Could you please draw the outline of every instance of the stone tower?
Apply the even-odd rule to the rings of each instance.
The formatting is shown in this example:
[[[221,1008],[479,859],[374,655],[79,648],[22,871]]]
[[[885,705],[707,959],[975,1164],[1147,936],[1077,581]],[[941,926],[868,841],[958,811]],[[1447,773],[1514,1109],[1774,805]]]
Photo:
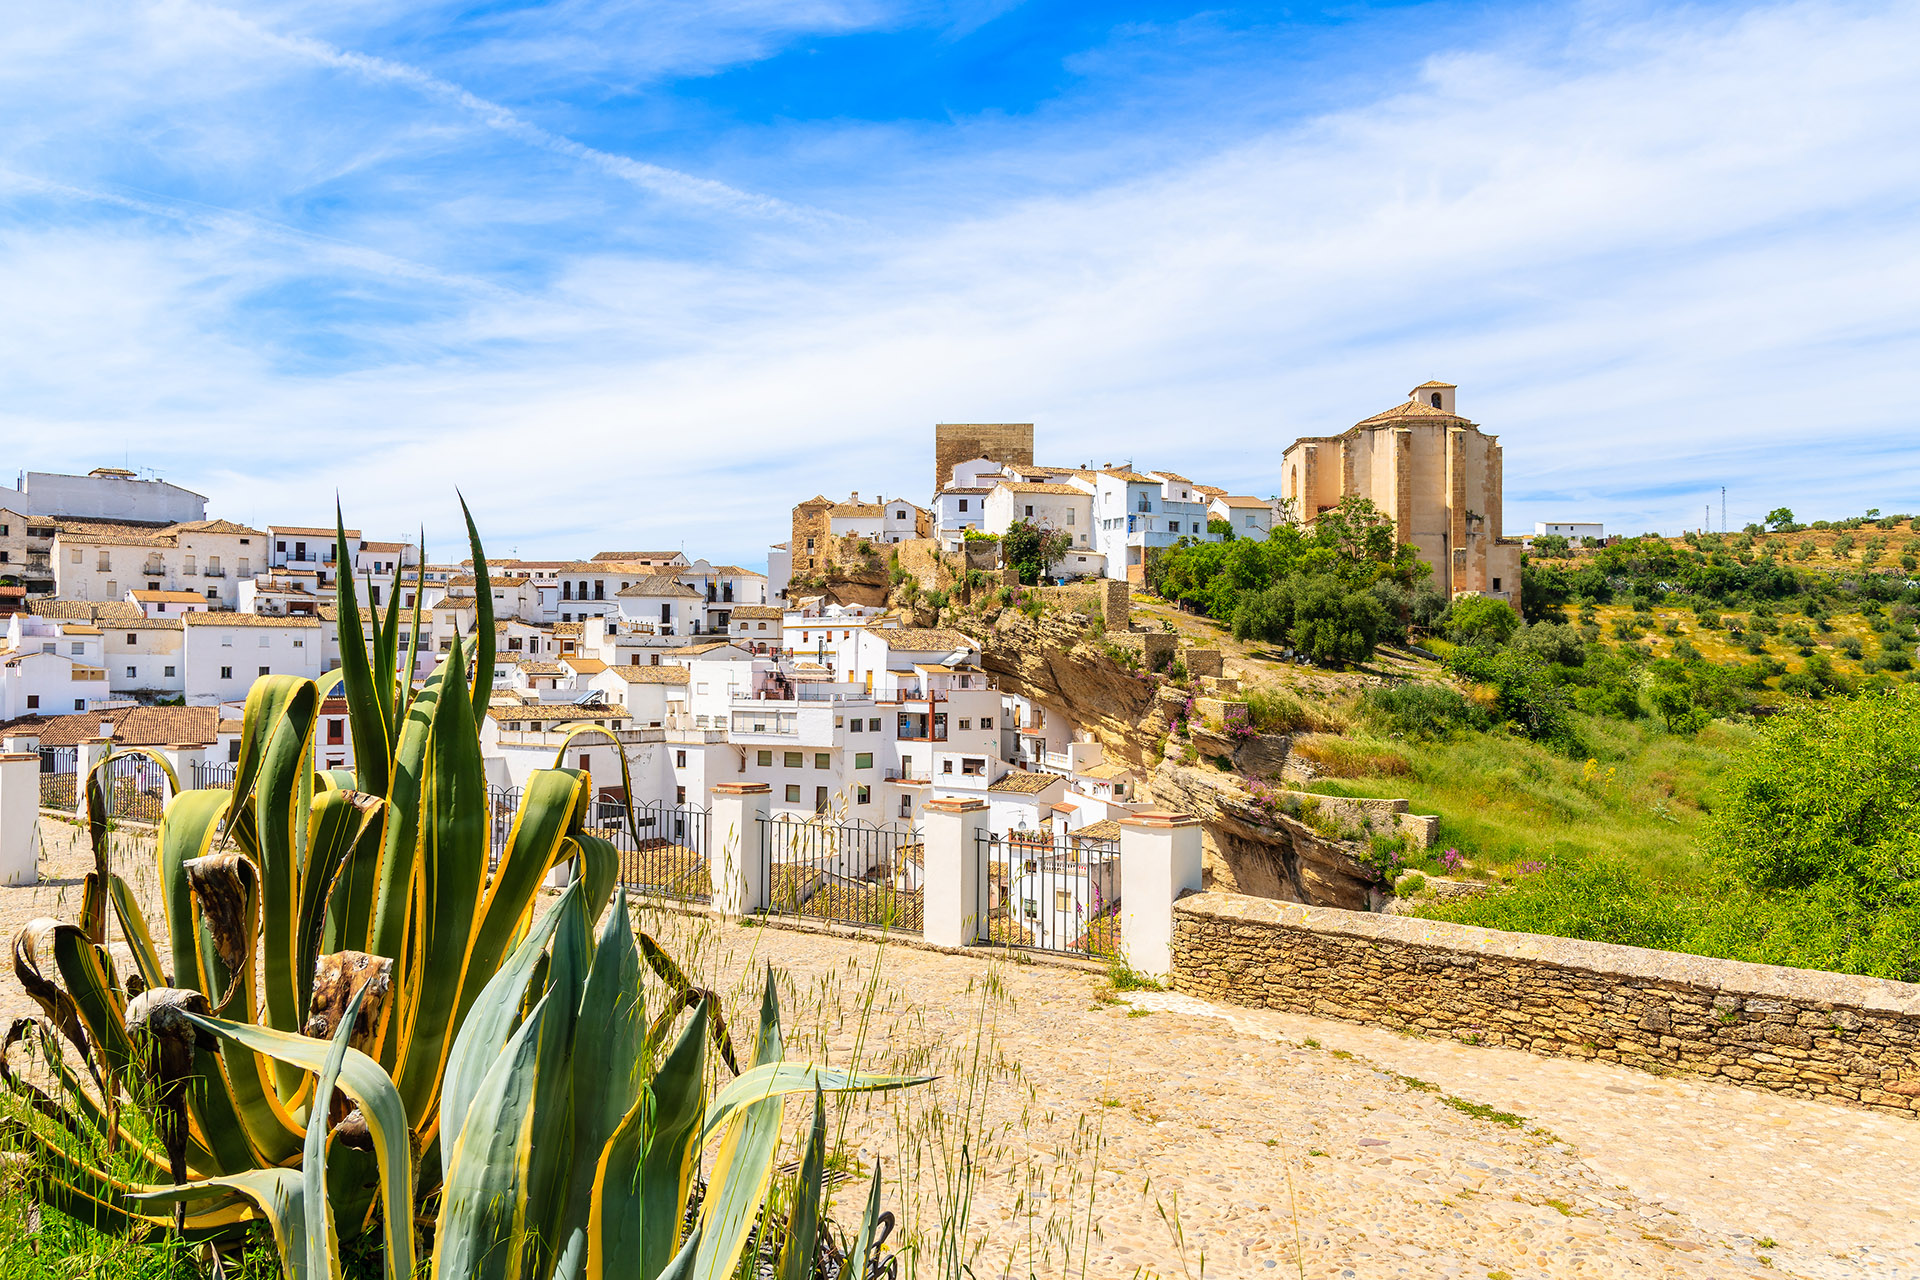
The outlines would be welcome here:
[[[1360,422],[1338,436],[1297,439],[1283,454],[1282,495],[1291,503],[1295,518],[1308,525],[1349,494],[1365,498],[1394,519],[1398,540],[1413,545],[1433,571],[1431,584],[1449,598],[1468,591],[1500,598],[1520,608],[1520,542],[1502,536],[1503,453],[1496,439],[1456,412],[1454,385],[1432,380],[1413,389],[1404,402]]]
[[[935,426],[936,472],[934,491],[938,491],[952,482],[952,469],[956,464],[976,458],[984,458],[998,463],[1031,466],[1034,461],[1034,423],[976,424],[947,424]]]

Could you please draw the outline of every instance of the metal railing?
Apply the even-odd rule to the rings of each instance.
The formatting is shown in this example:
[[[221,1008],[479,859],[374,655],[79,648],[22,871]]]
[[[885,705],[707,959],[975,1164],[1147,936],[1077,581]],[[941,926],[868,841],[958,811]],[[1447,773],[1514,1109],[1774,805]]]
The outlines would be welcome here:
[[[806,818],[780,815],[758,819],[760,849],[768,912],[892,931],[919,933],[923,928],[922,849],[918,830],[909,826],[872,824],[859,820],[836,821],[824,814]]]
[[[192,765],[189,779],[181,779],[192,789],[233,789],[238,766],[236,761],[205,761]]]
[[[77,807],[78,749],[74,747],[42,747],[40,751],[40,807],[72,811]]]
[[[593,803],[591,831],[612,843],[620,851],[620,882],[639,893],[693,903],[708,903],[711,899],[711,876],[708,859],[710,825],[708,811],[702,806],[655,801],[633,806],[630,826],[627,805],[618,801],[602,799]]]
[[[980,864],[978,910],[979,939],[983,943],[1056,953],[1109,958],[1120,955],[1120,857],[1118,841],[1079,838],[1067,833],[1019,831],[1003,836],[980,833],[976,846]]]
[[[165,769],[145,755],[115,755],[108,757],[101,768],[110,818],[155,825],[159,823],[170,789]]]
[[[930,782],[932,777],[926,769],[915,770],[911,768],[891,767],[885,770],[885,780],[889,782]]]
[[[497,866],[506,848],[515,819],[519,811],[523,792],[518,786],[505,788],[488,785],[488,811],[489,867]]]

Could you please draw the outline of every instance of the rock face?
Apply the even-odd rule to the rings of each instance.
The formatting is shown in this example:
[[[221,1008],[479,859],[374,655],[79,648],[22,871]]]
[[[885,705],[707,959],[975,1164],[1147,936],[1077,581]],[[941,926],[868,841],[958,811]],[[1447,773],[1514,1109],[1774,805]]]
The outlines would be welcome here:
[[[1168,761],[1161,764],[1151,776],[1153,798],[1160,806],[1191,814],[1201,820],[1207,886],[1210,890],[1360,911],[1376,909],[1386,897],[1379,873],[1356,857],[1357,849],[1348,843],[1323,837],[1297,819],[1266,810],[1235,777]]]
[[[1015,610],[1002,611],[983,640],[982,664],[1007,692],[1022,695],[1090,732],[1112,758],[1135,764],[1146,776],[1146,787],[1154,803],[1194,815],[1202,821],[1206,879],[1211,889],[1356,910],[1376,909],[1386,898],[1380,876],[1357,857],[1358,847],[1321,837],[1300,821],[1264,809],[1238,776],[1160,760],[1159,752],[1187,695],[1141,676],[1063,620],[1044,618],[1038,623]],[[1252,772],[1276,772],[1286,757],[1285,738],[1259,737],[1240,744],[1195,730],[1195,743],[1202,755],[1232,756],[1245,769],[1250,762],[1270,766]]]

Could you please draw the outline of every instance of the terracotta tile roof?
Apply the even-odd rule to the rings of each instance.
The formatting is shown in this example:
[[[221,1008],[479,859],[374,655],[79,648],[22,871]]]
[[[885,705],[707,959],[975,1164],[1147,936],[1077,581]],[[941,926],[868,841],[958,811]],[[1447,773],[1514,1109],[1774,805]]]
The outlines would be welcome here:
[[[952,494],[963,495],[971,495],[986,494],[991,492],[991,488],[982,486],[978,487],[952,486],[940,490],[941,496]]]
[[[1150,474],[1158,478],[1184,484],[1190,485],[1194,483],[1187,477],[1169,471],[1157,469]]]
[[[554,636],[562,638],[577,638],[583,635],[583,623],[576,622],[572,623],[563,622],[552,624],[552,632]]]
[[[646,561],[661,563],[684,561],[683,553],[676,551],[632,551],[620,552],[605,551],[596,553],[592,558],[593,561]]]
[[[567,655],[561,659],[561,664],[582,675],[593,675],[607,669],[607,664],[600,659],[576,655]]]
[[[532,581],[528,575],[507,574],[496,576],[490,573],[489,581],[490,587],[520,586]],[[470,573],[449,578],[446,585],[451,589],[460,587],[473,588],[476,584],[476,578]]]
[[[196,628],[212,626],[269,627],[283,627],[318,628],[321,620],[315,616],[297,615],[282,616],[231,612],[196,612],[182,615],[183,623]]]
[[[735,619],[777,619],[783,617],[783,611],[778,607],[763,605],[745,605],[734,608],[731,613],[731,617]]]
[[[724,647],[734,647],[734,642],[730,640],[717,640],[709,642],[700,642],[693,644],[664,650],[668,654],[679,656],[697,656],[711,652],[716,649]]]
[[[1119,840],[1121,836],[1121,827],[1117,820],[1109,818],[1089,824],[1084,827],[1069,832],[1070,836],[1076,839],[1099,840]]]
[[[757,571],[734,565],[723,565],[713,567],[713,573],[759,578],[763,579],[768,576]]]
[[[360,550],[384,552],[399,552],[409,549],[412,544],[401,542],[376,542],[368,541],[361,544]],[[348,530],[348,537],[358,537],[356,531]]]
[[[682,665],[650,665],[618,664],[605,668],[629,684],[687,685],[690,679],[690,670]]]
[[[1387,410],[1360,421],[1356,426],[1367,426],[1409,419],[1421,418],[1447,422],[1467,422],[1459,416],[1417,401],[1409,400],[1400,403]]]
[[[1058,775],[1017,771],[1008,773],[988,787],[989,792],[1038,795],[1057,783],[1064,783],[1064,779]]]
[[[193,603],[206,604],[206,598],[194,592],[181,591],[135,590],[130,592],[136,601],[146,603]]]
[[[1000,486],[1017,493],[1044,494],[1056,494],[1086,498],[1091,496],[1083,489],[1072,485],[1044,483],[1013,483]]]
[[[1416,387],[1413,391],[1428,390],[1452,390],[1457,389],[1457,385],[1431,380]]]
[[[222,519],[215,519],[180,523],[170,526],[168,531],[175,534],[184,533],[202,533],[265,536],[265,531]],[[333,530],[327,530],[327,536],[332,536]]]
[[[100,725],[106,721],[113,721],[115,742],[130,746],[153,746],[211,744],[216,740],[219,719],[216,707],[123,707],[51,718],[40,732],[41,746],[69,746],[100,736]]]
[[[1116,762],[1106,762],[1076,771],[1078,776],[1100,781],[1109,781],[1129,776],[1134,772],[1130,766]]]
[[[601,720],[622,723],[631,717],[624,708],[606,706],[593,707],[570,704],[527,704],[519,706],[504,706],[495,704],[488,707],[488,716],[498,721],[507,722],[539,721],[544,722],[585,721]]]
[[[665,573],[644,578],[614,593],[618,597],[649,597],[653,598],[674,597],[698,597],[702,594],[694,588],[678,581],[676,577]]]
[[[1162,482],[1153,477],[1136,472],[1116,468],[1114,469],[1103,469],[1096,474],[1106,476],[1130,483],[1144,483],[1157,484]]]
[[[869,634],[879,639],[891,649],[908,652],[933,652],[975,648],[974,642],[962,633],[945,629],[923,628],[872,629]]]
[[[26,602],[26,610],[33,616],[107,622],[138,621],[145,617],[137,605],[125,601],[95,602],[55,599],[34,599]]]
[[[1193,485],[1194,490],[1208,497],[1221,497],[1227,495],[1227,489],[1197,483]]]
[[[885,506],[878,504],[869,504],[839,503],[831,506],[828,513],[829,517],[856,518],[879,518],[885,515]]]
[[[110,620],[98,625],[103,629],[115,631],[182,630],[181,618],[185,615],[172,616],[149,619],[144,618],[136,619]]]
[[[67,623],[60,627],[62,635],[97,635],[101,634],[100,628],[91,624]]]
[[[286,535],[298,537],[322,537],[331,541],[336,538],[336,528],[332,526],[322,527],[302,527],[271,525],[267,526],[275,536]],[[350,528],[345,530],[345,536],[350,539],[358,539],[361,534],[360,530]]]
[[[1257,497],[1240,495],[1219,496],[1218,500],[1228,507],[1237,507],[1270,509],[1271,505],[1268,501]]]
[[[532,676],[550,676],[557,677],[568,673],[558,662],[527,658],[520,658],[513,664],[524,674]]]
[[[146,526],[123,526],[63,521],[57,523],[57,537],[62,543],[92,545],[123,545],[157,547],[171,547],[176,545],[177,537],[161,528]]]

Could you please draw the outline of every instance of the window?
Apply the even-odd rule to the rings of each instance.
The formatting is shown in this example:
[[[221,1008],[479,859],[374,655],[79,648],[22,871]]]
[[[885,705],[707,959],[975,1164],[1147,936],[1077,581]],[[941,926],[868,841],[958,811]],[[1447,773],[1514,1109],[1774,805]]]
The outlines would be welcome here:
[[[756,762],[759,766],[766,767],[772,766],[773,762],[773,751],[766,749],[762,749],[757,752],[757,758]]]
[[[137,667],[130,665],[125,668],[126,676],[129,680],[137,678]]]
[[[286,552],[287,548],[287,543],[283,540],[276,542],[276,551],[282,553]]]
[[[989,730],[993,728],[993,722],[991,717],[981,717],[979,722],[981,730]]]
[[[327,744],[340,744],[344,742],[344,721],[338,718],[329,718],[327,726]]]
[[[814,767],[817,769],[832,769],[831,758],[829,753],[819,752],[814,754]]]
[[[969,776],[983,776],[985,769],[985,763],[983,758],[968,758],[963,761],[962,773]]]
[[[30,710],[39,708],[40,700],[39,695],[28,695],[26,699],[26,707]]]
[[[84,711],[84,699],[75,699],[73,705],[75,712]]]
[[[959,729],[964,730],[971,730],[972,724],[970,719],[963,718],[959,722]]]
[[[129,645],[137,643],[137,638],[135,633],[126,633],[126,641]]]
[[[864,731],[865,725],[865,719],[861,717],[854,717],[848,727],[848,731],[852,733],[859,733]]]
[[[109,554],[105,552],[100,552],[97,558],[97,570],[102,571],[106,571],[110,569],[110,559]]]
[[[69,561],[73,564],[78,565],[83,563],[83,552],[78,548],[74,548],[71,552]]]
[[[815,812],[824,813],[828,809],[830,797],[829,788],[824,786],[816,786],[815,791]]]
[[[687,758],[685,750],[678,750],[676,753],[676,767],[684,769],[687,765]]]
[[[678,805],[686,805],[686,788],[683,786],[677,786],[675,803]]]
[[[176,674],[176,668],[172,665],[168,665],[163,668],[164,676],[168,678],[173,678]]]
[[[942,774],[951,774],[953,771],[953,764],[952,759],[942,760]]]
[[[1026,517],[1032,517],[1034,513],[1033,505],[1024,505],[1024,513]]]
[[[880,731],[882,721],[878,718],[873,718],[869,720],[869,730],[873,732]]]
[[[899,816],[904,819],[910,819],[912,815],[911,805],[912,801],[910,795],[902,795],[900,799]]]
[[[962,498],[958,500],[958,511],[965,512],[969,510],[969,504],[968,499]]]
[[[855,753],[855,769],[871,769],[873,766],[873,758],[872,753]]]
[[[270,668],[266,665],[262,665],[258,667],[258,674],[263,677],[270,674]]]
[[[1064,913],[1072,910],[1071,896],[1070,891],[1063,889],[1055,889],[1055,910],[1059,913]]]
[[[295,638],[292,642],[292,647],[296,649],[303,648],[304,646],[304,638]]]
[[[1075,524],[1075,512],[1070,508],[1066,514],[1066,524],[1070,526]]]
[[[804,753],[797,751],[789,751],[784,753],[784,768],[804,768]]]
[[[1494,577],[1492,580],[1492,588],[1495,592],[1501,590],[1501,584],[1502,580],[1498,577]],[[1436,394],[1436,400],[1438,398]]]
[[[222,666],[220,669],[220,679],[225,680],[231,680],[233,677],[233,668],[230,666]]]
[[[789,784],[785,787],[784,794],[785,802],[792,804],[799,804],[801,796],[801,787],[797,784]]]
[[[71,642],[70,647],[70,651],[74,656],[83,655],[85,650],[84,642]]]
[[[871,787],[864,785],[855,787],[855,805],[865,806],[871,804]]]

